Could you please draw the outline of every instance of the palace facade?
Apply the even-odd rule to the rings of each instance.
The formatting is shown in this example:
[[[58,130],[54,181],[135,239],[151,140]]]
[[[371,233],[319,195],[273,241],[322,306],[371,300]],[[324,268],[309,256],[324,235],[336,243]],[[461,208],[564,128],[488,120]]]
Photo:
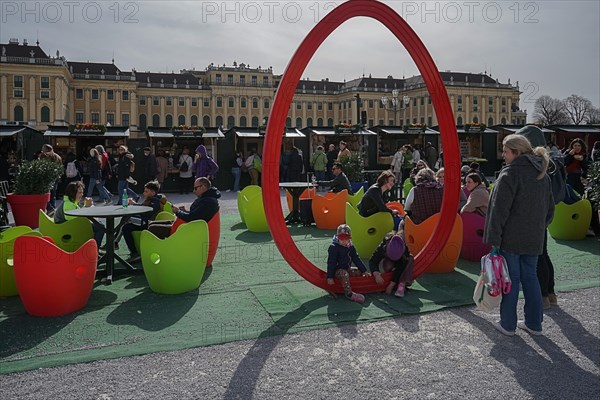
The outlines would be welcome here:
[[[44,132],[50,126],[76,124],[85,122],[129,128],[132,137],[142,137],[149,127],[170,127],[178,125],[231,128],[258,127],[269,114],[281,77],[270,68],[251,67],[242,63],[229,66],[209,65],[204,71],[186,70],[174,73],[122,71],[113,63],[68,61],[57,52],[55,57],[48,56],[37,43],[32,45],[11,38],[9,43],[0,44],[0,124],[24,124]],[[385,78],[362,77],[344,83],[327,80],[301,80],[295,90],[294,100],[289,110],[286,125],[300,129],[308,127],[330,127],[339,123],[362,123],[367,126],[400,126],[417,123],[433,126],[438,125],[429,94],[421,76],[400,79],[389,76]],[[500,124],[525,124],[527,114],[519,109],[520,86],[501,82],[488,75],[445,71],[441,75],[446,86],[457,125],[480,122],[489,126]]]

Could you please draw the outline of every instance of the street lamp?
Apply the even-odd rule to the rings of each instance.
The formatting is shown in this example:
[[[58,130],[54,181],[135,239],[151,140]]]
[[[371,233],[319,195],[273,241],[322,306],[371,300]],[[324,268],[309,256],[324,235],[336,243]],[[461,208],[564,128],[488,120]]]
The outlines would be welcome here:
[[[396,109],[399,107],[405,109],[409,105],[410,101],[410,97],[406,96],[406,95],[400,98],[400,90],[395,88],[392,92],[392,97],[391,99],[386,96],[382,96],[381,101],[383,105],[387,111],[394,111],[394,122],[397,126],[396,113],[401,110]],[[387,108],[387,103],[391,103],[392,108]],[[404,107],[401,106],[403,102]]]

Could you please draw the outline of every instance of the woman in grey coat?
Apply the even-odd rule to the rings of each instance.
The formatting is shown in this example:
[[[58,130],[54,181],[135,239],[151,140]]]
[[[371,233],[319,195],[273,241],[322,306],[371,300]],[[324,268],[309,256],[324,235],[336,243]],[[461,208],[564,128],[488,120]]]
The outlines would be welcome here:
[[[552,220],[554,208],[550,179],[546,173],[549,161],[546,152],[543,147],[532,148],[530,143],[524,136],[512,134],[503,139],[503,157],[507,165],[501,170],[491,195],[485,227],[484,241],[500,249],[500,254],[506,259],[512,284],[510,292],[503,296],[500,308],[500,321],[494,324],[495,328],[504,334],[510,336],[514,335],[517,326],[534,335],[540,335],[542,331],[542,322],[543,316],[541,290],[536,272],[537,258],[542,252],[546,228]],[[517,305],[520,285],[522,285],[525,299],[524,311],[525,321],[517,321]]]

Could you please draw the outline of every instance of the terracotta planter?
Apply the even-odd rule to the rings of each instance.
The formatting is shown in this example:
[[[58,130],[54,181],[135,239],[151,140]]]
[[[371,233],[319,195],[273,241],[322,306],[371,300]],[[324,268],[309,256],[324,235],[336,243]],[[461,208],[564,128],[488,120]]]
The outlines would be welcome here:
[[[11,207],[16,226],[28,226],[34,229],[39,227],[39,210],[46,211],[46,206],[50,198],[50,193],[25,195],[18,195],[11,193],[7,195],[7,200]]]

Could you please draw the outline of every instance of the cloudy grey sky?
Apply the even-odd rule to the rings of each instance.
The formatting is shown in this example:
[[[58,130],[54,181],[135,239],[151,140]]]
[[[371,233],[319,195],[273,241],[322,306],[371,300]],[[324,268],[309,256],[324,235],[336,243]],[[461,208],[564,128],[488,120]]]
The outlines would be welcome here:
[[[289,1],[176,1],[154,0],[122,1],[9,1],[1,0],[0,42],[7,43],[9,38],[27,39],[32,44],[38,37],[41,47],[50,55],[55,55],[57,48],[70,61],[110,62],[114,54],[115,62],[120,69],[159,72],[196,68],[202,70],[212,62],[219,65],[245,62],[252,67],[273,67],[275,74],[283,73],[291,56],[312,27],[339,2],[309,0]],[[526,109],[531,120],[535,99],[543,94],[563,99],[574,93],[589,98],[595,106],[600,106],[600,0],[582,1],[385,1],[411,25],[429,50],[440,70],[478,73],[486,71],[503,83],[519,81],[522,92],[521,107]],[[375,77],[419,75],[418,70],[401,44],[378,22],[365,18],[355,18],[346,22],[329,37],[313,58],[303,76],[312,79],[349,80],[370,74]]]

